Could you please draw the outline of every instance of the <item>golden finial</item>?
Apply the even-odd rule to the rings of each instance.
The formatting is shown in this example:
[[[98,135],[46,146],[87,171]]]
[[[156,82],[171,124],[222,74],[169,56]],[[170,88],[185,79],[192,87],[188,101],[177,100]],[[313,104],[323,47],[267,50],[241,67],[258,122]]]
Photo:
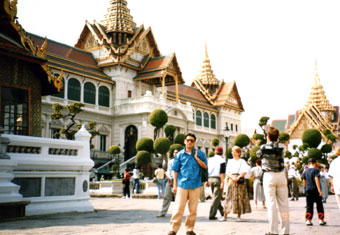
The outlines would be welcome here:
[[[207,46],[207,42],[205,40],[205,58],[208,58]]]
[[[314,80],[314,84],[315,86],[319,86],[320,84],[319,75],[318,77],[317,68],[317,59],[315,59],[315,71]]]

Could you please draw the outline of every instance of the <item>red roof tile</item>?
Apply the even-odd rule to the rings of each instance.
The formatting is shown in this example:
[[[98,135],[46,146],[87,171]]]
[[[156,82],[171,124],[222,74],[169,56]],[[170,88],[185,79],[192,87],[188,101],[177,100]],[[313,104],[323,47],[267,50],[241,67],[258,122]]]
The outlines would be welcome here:
[[[168,62],[169,58],[168,56],[162,56],[164,57],[159,57],[151,59],[144,69],[144,71],[145,71],[153,69],[162,68],[166,66]]]

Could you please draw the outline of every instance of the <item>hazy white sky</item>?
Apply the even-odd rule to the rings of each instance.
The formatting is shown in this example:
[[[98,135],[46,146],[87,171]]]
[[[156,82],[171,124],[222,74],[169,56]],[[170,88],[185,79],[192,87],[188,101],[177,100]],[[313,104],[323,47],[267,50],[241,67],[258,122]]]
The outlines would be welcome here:
[[[128,7],[137,26],[142,24],[146,27],[151,27],[160,51],[164,55],[175,52],[187,86],[198,73],[204,57],[204,44],[206,40],[213,71],[219,80],[230,81],[235,80],[245,109],[242,115],[242,130],[256,128],[260,116],[270,116],[269,123],[274,119],[285,119],[290,114],[303,107],[307,101],[313,82],[315,70],[315,59],[317,59],[319,77],[328,99],[332,105],[340,105],[339,95],[340,73],[340,0],[281,0],[154,0],[128,0]],[[18,13],[19,21],[26,31],[73,46],[76,42],[87,20],[92,23],[96,19],[99,23],[104,17],[111,0],[18,0]]]

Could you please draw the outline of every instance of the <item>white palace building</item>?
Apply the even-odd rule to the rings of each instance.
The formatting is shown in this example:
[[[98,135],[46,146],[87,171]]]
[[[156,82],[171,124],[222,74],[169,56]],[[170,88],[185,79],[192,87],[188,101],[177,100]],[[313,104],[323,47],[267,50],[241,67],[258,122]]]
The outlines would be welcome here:
[[[175,53],[168,55],[162,55],[158,47],[151,28],[145,28],[143,24],[137,27],[128,9],[126,0],[110,0],[109,8],[104,20],[100,23],[96,21],[92,23],[86,21],[80,36],[73,48],[64,44],[32,34],[29,36],[40,46],[46,44],[47,64],[54,74],[63,76],[63,87],[59,95],[42,97],[42,136],[52,138],[55,132],[66,126],[65,122],[51,120],[52,104],[57,103],[65,105],[75,102],[85,103],[84,112],[77,115],[77,123],[86,124],[90,121],[95,121],[100,134],[91,141],[95,149],[92,153],[92,157],[98,166],[106,161],[105,153],[111,145],[120,145],[124,153],[124,161],[136,155],[135,143],[140,137],[154,137],[154,128],[148,121],[148,117],[151,112],[159,107],[165,110],[169,118],[167,125],[173,125],[177,129],[175,134],[192,132],[198,137],[197,146],[205,152],[212,150],[211,139],[217,136],[220,140],[220,145],[226,147],[226,140],[231,141],[241,131],[241,114],[244,110],[235,81],[227,82],[217,79],[213,73],[206,48],[204,60],[199,73],[190,85],[186,85],[180,69]]]

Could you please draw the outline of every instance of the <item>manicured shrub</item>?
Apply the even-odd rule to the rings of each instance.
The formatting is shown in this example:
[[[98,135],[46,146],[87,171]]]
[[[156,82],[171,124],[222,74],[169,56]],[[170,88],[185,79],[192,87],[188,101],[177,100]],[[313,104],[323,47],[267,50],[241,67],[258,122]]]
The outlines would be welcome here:
[[[183,149],[185,147],[183,145],[179,144],[172,144],[169,149],[169,153],[171,157],[173,155],[173,151],[176,149],[179,151]]]
[[[282,133],[279,134],[279,141],[280,143],[284,143],[290,139],[290,135],[287,133],[282,132]]]
[[[211,141],[211,143],[214,147],[218,146],[220,141],[219,140],[216,136],[215,139],[214,137]]]
[[[246,146],[250,143],[250,140],[248,136],[244,134],[241,134],[237,135],[234,141],[234,145],[239,146],[241,148],[242,148]]]
[[[155,151],[157,152],[155,153],[165,154],[167,153],[169,149],[171,144],[169,139],[167,138],[161,137],[163,138],[157,138],[154,142],[153,146]]]
[[[318,130],[314,129],[311,129],[304,131],[302,137],[302,142],[308,144],[310,148],[317,148],[321,142],[322,138],[321,134]]]
[[[176,130],[176,127],[172,125],[167,125],[164,130],[166,136],[169,137],[167,136],[172,136]]]
[[[161,109],[157,109],[150,113],[149,117],[149,121],[151,124],[153,126],[159,129],[160,128],[164,126],[168,121],[168,116],[164,110]]]
[[[208,156],[209,157],[213,157],[215,154],[215,152],[213,151],[209,151]]]
[[[114,155],[122,153],[121,152],[121,150],[119,146],[117,145],[114,145],[110,146],[110,147],[108,151],[110,154],[114,154]]]
[[[136,144],[136,150],[139,151],[144,150],[149,152],[150,153],[154,152],[153,151],[153,140],[151,138],[147,137],[143,137],[139,139]]]
[[[321,148],[322,153],[330,153],[332,150],[332,146],[329,144],[324,144]]]
[[[138,151],[136,157],[136,162],[138,166],[145,166],[149,164],[150,162],[151,164],[151,156],[149,152],[142,150],[143,151]]]
[[[175,138],[175,144],[182,144],[180,145],[184,146],[185,135],[183,134],[178,134]]]

